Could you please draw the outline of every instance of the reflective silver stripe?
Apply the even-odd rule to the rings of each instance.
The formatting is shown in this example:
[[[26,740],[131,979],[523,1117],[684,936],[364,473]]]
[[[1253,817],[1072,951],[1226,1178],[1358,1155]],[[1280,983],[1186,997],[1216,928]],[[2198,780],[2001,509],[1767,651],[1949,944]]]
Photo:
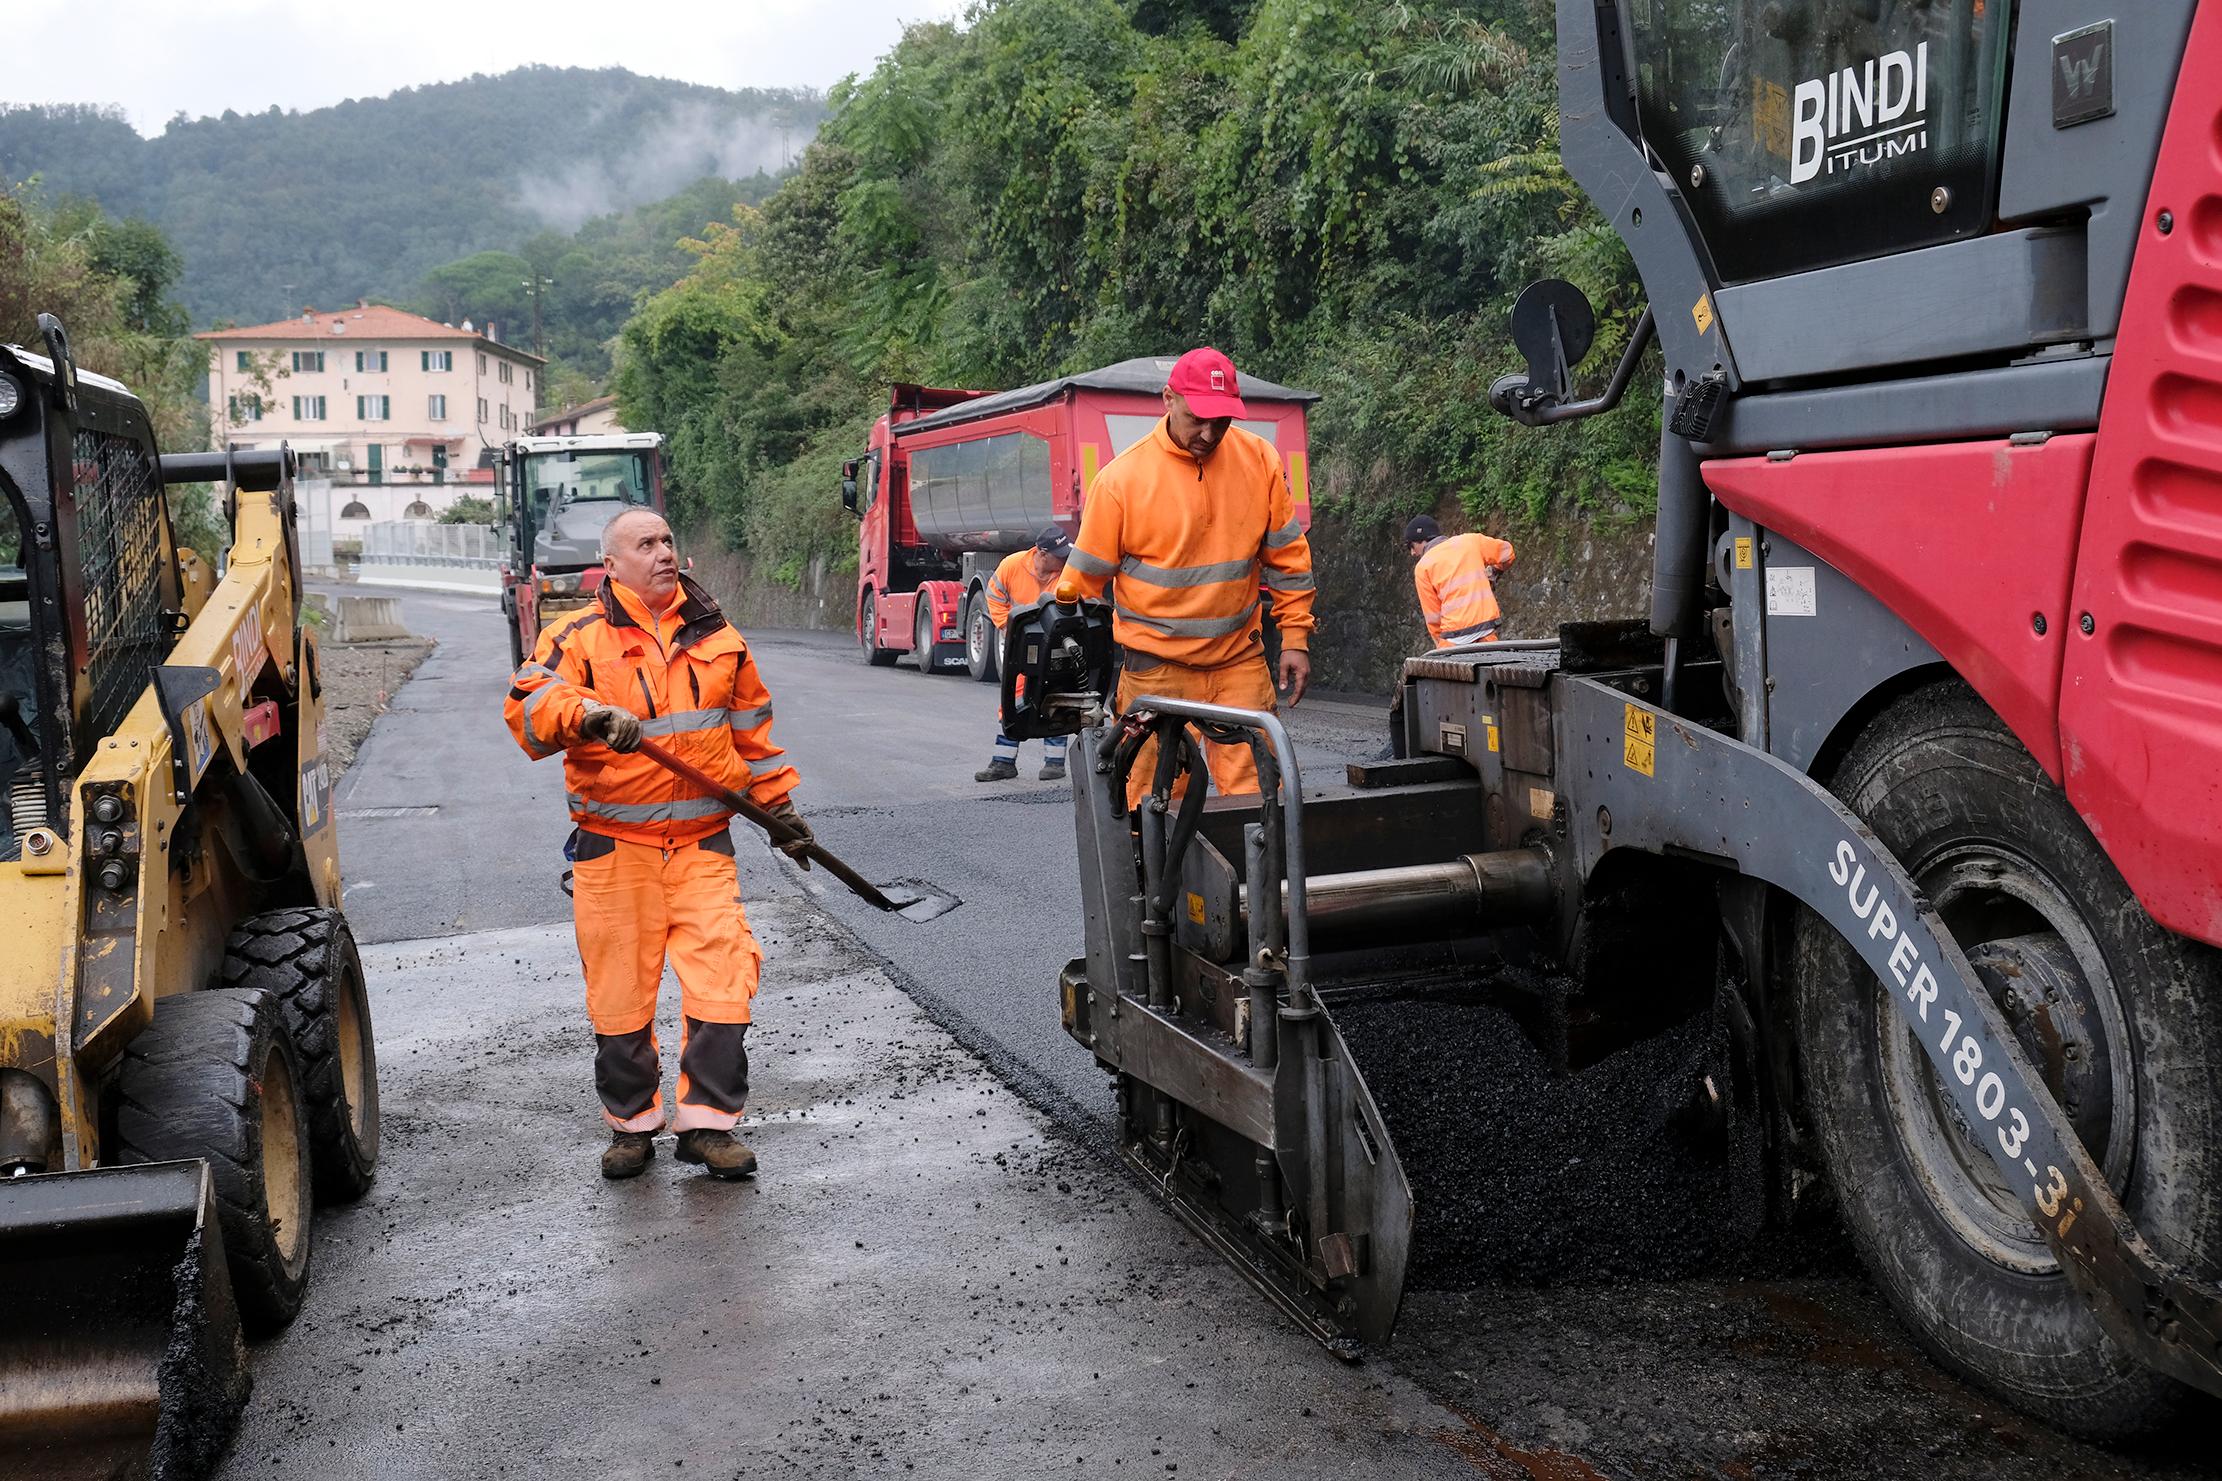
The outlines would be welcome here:
[[[1436,592],[1438,599],[1447,603],[1457,597],[1484,590],[1493,590],[1493,584],[1486,574],[1468,572],[1436,583]]]
[[[559,681],[561,677],[554,669],[536,662],[527,662],[516,671],[516,678],[540,677]]]
[[[749,760],[747,764],[752,778],[758,778],[790,767],[791,763],[782,755],[774,757]]]
[[[1185,567],[1167,568],[1153,565],[1131,556],[1121,561],[1119,569],[1122,575],[1133,577],[1149,584],[1171,588],[1189,588],[1240,579],[1253,579],[1257,564],[1255,558]]]
[[[1118,617],[1167,635],[1205,638],[1226,636],[1241,631],[1253,618],[1260,602],[1254,596],[1249,604],[1239,613],[1231,617],[1205,619],[1159,618],[1137,613],[1122,605],[1114,604]]]
[[[773,706],[768,703],[758,708],[742,711],[728,711],[730,727],[735,730],[751,730],[773,718]]]
[[[522,719],[527,747],[535,757],[545,757],[561,749],[560,745],[552,741],[543,742],[533,724],[533,712],[558,690],[553,684],[532,691],[523,702]]]
[[[693,798],[653,804],[621,804],[587,800],[575,794],[567,794],[569,804],[574,812],[624,823],[652,823],[686,821],[727,815],[732,811],[721,802],[711,798]]]
[[[1485,635],[1496,630],[1500,624],[1500,619],[1491,619],[1485,622],[1443,633],[1440,641],[1447,643],[1478,635]]]
[[[717,728],[726,724],[729,712],[721,708],[677,712],[642,720],[642,734],[649,736],[664,736]]]
[[[1109,575],[1117,569],[1114,563],[1075,546],[1067,557],[1068,565],[1085,575]]]
[[[1275,549],[1287,546],[1302,537],[1303,532],[1297,521],[1292,517],[1283,527],[1268,534],[1263,541],[1264,548]]]
[[[1010,601],[1011,595],[1008,589],[1000,579],[991,579],[988,589],[991,595],[1000,600],[1006,602]]]
[[[1310,572],[1281,572],[1267,567],[1264,576],[1264,584],[1267,589],[1279,591],[1307,591],[1316,589],[1315,576]]]

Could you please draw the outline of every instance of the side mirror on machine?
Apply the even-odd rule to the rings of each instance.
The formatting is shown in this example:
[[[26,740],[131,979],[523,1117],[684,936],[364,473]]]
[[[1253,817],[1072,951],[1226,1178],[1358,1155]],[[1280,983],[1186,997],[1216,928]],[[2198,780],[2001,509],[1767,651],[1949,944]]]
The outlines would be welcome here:
[[[842,465],[841,494],[843,507],[852,514],[857,513],[859,489],[857,475],[859,464],[858,460],[848,460]]]
[[[1498,378],[1490,390],[1490,405],[1500,413],[1531,427],[1594,416],[1617,405],[1656,328],[1649,308],[1643,312],[1603,395],[1583,401],[1573,401],[1572,371],[1586,357],[1595,339],[1596,315],[1584,292],[1564,280],[1548,279],[1530,284],[1516,301],[1511,318],[1512,336],[1527,363],[1527,371]]]

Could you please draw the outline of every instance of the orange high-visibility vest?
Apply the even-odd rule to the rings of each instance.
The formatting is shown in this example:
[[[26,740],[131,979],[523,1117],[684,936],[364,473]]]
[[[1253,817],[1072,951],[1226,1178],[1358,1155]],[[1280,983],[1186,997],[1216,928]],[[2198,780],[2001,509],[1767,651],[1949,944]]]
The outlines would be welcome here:
[[[1112,582],[1114,637],[1124,648],[1194,668],[1216,668],[1262,654],[1261,576],[1284,651],[1308,651],[1316,592],[1308,543],[1296,516],[1279,455],[1270,442],[1234,426],[1202,465],[1172,441],[1162,417],[1150,434],[1104,467],[1090,491],[1067,567],[1085,596],[1097,596]]]
[[[678,601],[654,617],[639,596],[613,580],[603,582],[596,605],[543,631],[531,660],[517,670],[503,710],[512,735],[535,760],[563,752],[570,814],[588,832],[670,848],[697,840],[725,829],[732,811],[642,754],[622,755],[586,738],[580,724],[594,703],[628,710],[643,720],[643,735],[764,807],[786,796],[800,779],[771,739],[772,703],[745,644],[712,599],[690,578],[682,576]]]
[[[1512,543],[1479,533],[1436,538],[1426,546],[1415,567],[1415,585],[1426,626],[1437,647],[1491,638],[1501,615],[1491,580],[1491,567],[1511,564],[1515,555]]]
[[[997,629],[1005,628],[1012,607],[1023,607],[1038,601],[1046,589],[1033,572],[1034,549],[1028,548],[1008,555],[999,563],[986,586],[988,610],[992,622]]]

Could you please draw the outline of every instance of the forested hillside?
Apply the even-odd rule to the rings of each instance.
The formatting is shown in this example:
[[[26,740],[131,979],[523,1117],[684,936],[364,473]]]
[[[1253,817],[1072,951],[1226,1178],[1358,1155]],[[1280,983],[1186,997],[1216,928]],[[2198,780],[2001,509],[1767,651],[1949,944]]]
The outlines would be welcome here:
[[[808,142],[822,115],[823,101],[809,90],[728,91],[606,70],[532,67],[312,110],[173,120],[159,137],[142,140],[114,109],[0,106],[0,187],[38,175],[46,199],[84,195],[114,217],[141,217],[161,227],[184,260],[178,294],[195,324],[273,319],[308,305],[415,296],[430,270],[482,250],[515,248],[543,229],[567,233],[588,221],[669,196],[708,176],[740,180],[773,171]]]
[[[768,572],[793,581],[814,561],[853,562],[853,533],[834,497],[839,461],[856,454],[892,380],[1000,388],[1130,356],[1216,343],[1248,371],[1324,392],[1312,427],[1317,512],[1369,543],[1395,519],[1454,498],[1472,519],[1648,509],[1657,413],[1635,405],[1613,417],[1548,431],[1521,430],[1487,411],[1490,380],[1519,363],[1504,326],[1511,297],[1533,276],[1567,275],[1591,293],[1604,323],[1596,360],[1609,365],[1641,305],[1624,251],[1559,169],[1549,0],[997,0],[964,24],[917,26],[875,72],[836,92],[817,140],[776,195],[695,244],[696,267],[626,326],[618,383],[627,422],[671,435],[682,497]]]

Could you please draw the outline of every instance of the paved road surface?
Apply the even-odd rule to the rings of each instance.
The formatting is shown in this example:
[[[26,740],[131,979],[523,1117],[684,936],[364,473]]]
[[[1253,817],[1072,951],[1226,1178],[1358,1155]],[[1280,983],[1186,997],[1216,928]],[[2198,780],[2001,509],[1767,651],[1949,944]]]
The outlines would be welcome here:
[[[828,634],[751,635],[805,783],[797,798],[827,843],[875,879],[925,878],[965,903],[926,926],[884,918],[749,848],[743,886],[769,945],[752,1136],[768,1155],[758,1186],[706,1189],[661,1160],[642,1183],[609,1189],[591,1177],[594,1125],[560,869],[560,773],[515,751],[494,712],[506,656],[492,609],[451,598],[408,596],[404,615],[442,645],[399,696],[339,793],[351,915],[370,949],[385,1066],[389,1161],[365,1204],[322,1219],[319,1283],[301,1325],[257,1356],[262,1386],[230,1474],[401,1475],[657,1475],[721,1465],[716,1474],[1139,1475],[1489,1476],[2097,1477],[2206,1475],[2193,1461],[2109,1454],[2063,1440],[1939,1374],[1902,1335],[1845,1256],[1755,1251],[1755,1265],[1684,1282],[1412,1293],[1389,1357],[1346,1370],[1300,1339],[1109,1164],[1104,1082],[1056,1026],[1054,975],[1080,947],[1067,795],[1059,783],[973,784],[993,730],[992,692],[961,678],[867,668]],[[1293,718],[1307,768],[1379,751],[1379,723],[1362,707],[1306,704]]]

